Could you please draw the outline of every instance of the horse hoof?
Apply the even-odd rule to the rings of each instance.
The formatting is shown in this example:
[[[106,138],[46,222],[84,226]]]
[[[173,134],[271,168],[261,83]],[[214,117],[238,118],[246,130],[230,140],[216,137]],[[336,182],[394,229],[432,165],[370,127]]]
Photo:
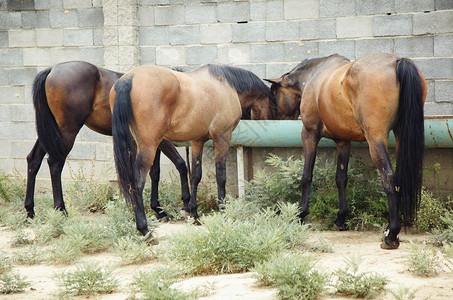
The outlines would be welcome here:
[[[183,217],[190,217],[190,212],[187,211],[183,209],[182,210],[181,208],[180,213]]]
[[[380,246],[382,249],[391,250],[397,249],[399,246],[399,241],[398,239],[389,243],[384,239]]]
[[[333,227],[334,230],[341,231],[346,231],[350,229],[345,225],[339,226],[338,225],[334,223],[332,227]]]
[[[145,242],[149,245],[153,245],[151,246],[157,245],[160,243],[150,234],[145,238]]]
[[[163,223],[167,223],[171,221],[170,220],[168,216],[166,214],[165,216],[158,219],[159,221]]]
[[[193,224],[197,226],[201,226],[203,224],[198,220],[200,219],[197,218],[193,219]]]
[[[32,219],[33,219],[35,215],[33,211],[28,211],[27,214],[27,218]]]

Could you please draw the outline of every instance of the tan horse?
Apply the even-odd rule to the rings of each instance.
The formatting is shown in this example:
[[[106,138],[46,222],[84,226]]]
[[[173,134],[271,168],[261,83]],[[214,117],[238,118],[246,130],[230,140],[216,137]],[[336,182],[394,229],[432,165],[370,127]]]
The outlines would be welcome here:
[[[288,73],[277,79],[267,80],[272,82],[271,90],[277,98],[279,110],[277,118],[293,118],[295,113],[285,109],[300,101],[300,113],[303,124],[302,137],[305,162],[302,180],[302,196],[300,206],[300,216],[302,220],[309,212],[309,194],[318,141],[323,137],[332,139],[336,142],[338,156],[336,182],[338,187],[340,208],[334,225],[340,229],[346,229],[345,220],[348,210],[345,198],[345,189],[347,182],[347,170],[351,145],[351,141],[368,141],[371,158],[381,174],[382,185],[388,197],[389,213],[389,223],[387,235],[380,247],[388,249],[399,248],[398,234],[400,230],[399,213],[400,208],[406,224],[412,220],[419,202],[421,192],[424,139],[423,107],[427,91],[426,80],[411,60],[388,54],[372,54],[360,58],[353,62],[339,55],[304,61]],[[397,158],[395,173],[392,168],[387,149],[388,136],[393,129],[397,144]]]
[[[163,138],[178,142],[191,141],[192,153],[191,201],[184,205],[194,219],[198,219],[197,206],[197,188],[202,176],[202,157],[203,145],[208,139],[212,139],[215,151],[215,162],[219,204],[225,198],[226,168],[226,160],[232,132],[240,120],[242,112],[241,107],[250,107],[259,102],[268,105],[265,109],[252,108],[252,113],[257,114],[257,118],[266,116],[270,111],[269,88],[255,76],[250,76],[250,72],[231,67],[207,65],[193,71],[183,73],[152,65],[145,65],[133,69],[120,78],[115,84],[110,93],[110,103],[113,115],[113,132],[115,160],[121,187],[127,201],[132,203],[136,217],[136,228],[145,236],[148,232],[147,223],[143,206],[142,193],[146,174],[152,165],[156,149]],[[264,86],[264,93],[256,92]]]

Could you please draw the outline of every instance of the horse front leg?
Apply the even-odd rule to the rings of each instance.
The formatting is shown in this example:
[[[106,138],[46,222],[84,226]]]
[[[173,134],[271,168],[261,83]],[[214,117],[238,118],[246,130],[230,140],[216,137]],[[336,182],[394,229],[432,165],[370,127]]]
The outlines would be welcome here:
[[[24,204],[27,214],[27,218],[33,218],[35,214],[34,211],[34,192],[35,188],[36,176],[38,172],[41,165],[43,159],[46,153],[40,144],[39,140],[37,139],[31,151],[27,157],[27,177],[26,194]]]
[[[191,187],[191,191],[190,200],[188,206],[191,217],[193,217],[198,223],[199,216],[197,210],[197,193],[198,185],[201,180],[202,176],[202,155],[203,151],[204,141],[193,141],[191,146],[192,150],[192,166]]]
[[[381,245],[381,248],[386,249],[397,249],[399,246],[399,242],[398,235],[401,229],[398,211],[399,211],[399,204],[398,193],[395,188],[394,179],[394,173],[391,164],[386,145],[382,142],[378,142],[374,143],[369,141],[370,147],[370,154],[373,161],[379,171],[383,187],[388,199],[389,215],[389,222],[386,235]]]
[[[347,227],[345,223],[345,220],[348,213],[348,209],[346,200],[345,191],[348,179],[347,176],[349,157],[351,146],[350,141],[338,141],[337,144],[337,159],[336,182],[338,190],[339,202],[339,210],[334,225],[335,228],[341,231],[343,230],[347,230]]]
[[[231,131],[229,133],[217,138],[214,142],[215,157],[216,177],[218,193],[218,205],[220,210],[224,203],[224,199],[226,195],[226,188],[225,190],[226,182],[226,161],[228,153],[231,137]]]
[[[190,212],[188,207],[190,199],[190,195],[188,177],[188,169],[184,160],[179,153],[173,143],[167,140],[163,140],[159,146],[162,151],[172,162],[174,164],[180,175],[181,191],[181,196],[183,203],[185,212]]]
[[[304,164],[302,179],[302,194],[299,211],[300,210],[299,216],[301,223],[309,213],[309,198],[311,183],[312,183],[313,171],[316,158],[317,149],[317,145],[320,139],[319,134],[310,132],[304,127],[303,127],[301,136],[303,144]]]
[[[160,204],[158,198],[158,193],[159,195],[158,189],[160,178],[160,158],[161,150],[157,149],[153,164],[152,165],[149,173],[151,180],[151,208],[156,212],[157,216],[158,219],[162,219],[166,217],[168,215],[161,209]]]

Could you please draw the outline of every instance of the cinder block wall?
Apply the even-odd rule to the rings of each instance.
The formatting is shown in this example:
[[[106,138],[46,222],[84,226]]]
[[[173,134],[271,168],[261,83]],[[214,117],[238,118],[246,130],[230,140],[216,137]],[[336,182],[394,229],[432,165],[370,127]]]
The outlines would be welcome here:
[[[380,1],[346,0],[259,0],[255,1],[191,0],[0,0],[0,100],[0,170],[9,173],[18,172],[26,177],[26,157],[36,139],[31,93],[31,85],[34,77],[40,70],[57,63],[70,60],[85,60],[100,66],[123,72],[142,64],[153,64],[179,67],[185,70],[193,69],[205,63],[229,64],[249,69],[261,77],[278,77],[304,59],[339,53],[353,60],[370,52],[389,52],[414,59],[427,79],[429,87],[425,115],[453,115],[453,0],[384,0]],[[86,173],[92,172],[101,180],[115,180],[111,139],[83,128],[68,159],[69,163],[64,170],[63,179],[71,179],[71,171],[84,169]],[[49,180],[49,173],[45,164],[38,175],[41,180]],[[234,182],[235,172],[234,167],[229,173],[229,181]],[[172,165],[164,159],[164,174]],[[231,166],[235,166],[234,155],[230,155]],[[212,155],[207,151],[207,163]]]

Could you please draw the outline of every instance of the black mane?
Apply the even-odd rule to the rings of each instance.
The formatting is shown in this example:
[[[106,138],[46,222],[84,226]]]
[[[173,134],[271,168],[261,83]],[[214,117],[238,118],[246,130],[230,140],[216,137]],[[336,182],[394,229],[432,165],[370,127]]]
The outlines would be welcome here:
[[[344,59],[349,61],[350,60],[345,57],[337,54],[331,54],[333,55],[323,57],[307,59],[304,60],[300,63],[295,66],[292,70],[285,74],[280,77],[283,77],[297,70],[302,69],[309,66],[322,60],[325,60],[331,57],[336,56],[344,58]]]

